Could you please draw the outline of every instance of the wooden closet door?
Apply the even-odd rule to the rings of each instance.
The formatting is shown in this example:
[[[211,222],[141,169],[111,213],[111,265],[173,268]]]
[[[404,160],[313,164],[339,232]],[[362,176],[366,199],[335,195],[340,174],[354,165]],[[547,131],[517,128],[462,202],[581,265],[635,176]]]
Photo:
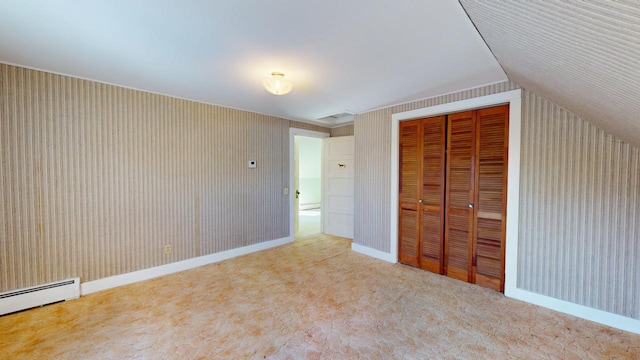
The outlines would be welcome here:
[[[422,172],[421,158],[422,148],[420,120],[414,120],[399,123],[399,162],[400,166],[399,183],[399,246],[398,250],[399,261],[406,264],[414,266],[419,266],[419,219],[418,202],[420,198],[420,175]]]
[[[420,267],[439,274],[443,274],[444,226],[445,167],[446,131],[446,116],[439,116],[422,120],[421,124],[422,130],[422,165],[421,190],[420,243]]]
[[[475,202],[476,234],[473,246],[474,257],[471,282],[500,291],[504,291],[504,270],[506,222],[506,199],[508,140],[508,119],[509,107],[507,105],[477,110],[476,156],[476,185],[477,193]]]
[[[469,111],[448,115],[447,165],[446,179],[445,262],[445,275],[472,283],[471,273],[473,240],[474,232],[474,211],[475,179],[474,172],[475,168],[476,136],[475,132],[476,124],[476,111]]]

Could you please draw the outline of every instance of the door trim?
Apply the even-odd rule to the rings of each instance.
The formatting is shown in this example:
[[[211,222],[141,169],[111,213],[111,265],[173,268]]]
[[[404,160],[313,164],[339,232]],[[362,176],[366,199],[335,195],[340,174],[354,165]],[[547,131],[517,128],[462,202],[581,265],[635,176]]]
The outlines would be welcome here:
[[[294,183],[294,151],[295,137],[296,135],[301,136],[317,138],[326,138],[330,137],[330,133],[327,133],[315,131],[296,128],[289,128],[289,183],[288,187],[289,191],[289,235],[292,239],[295,235],[294,222],[294,205],[295,189],[293,189]]]
[[[390,184],[390,255],[388,259],[392,262],[397,262],[398,256],[398,191],[399,181],[398,177],[399,165],[399,122],[401,121],[446,114],[496,105],[509,104],[509,148],[508,157],[509,161],[507,187],[507,218],[505,263],[505,296],[516,290],[517,280],[519,197],[519,189],[522,104],[522,90],[514,90],[506,92],[468,99],[399,113],[392,114]]]

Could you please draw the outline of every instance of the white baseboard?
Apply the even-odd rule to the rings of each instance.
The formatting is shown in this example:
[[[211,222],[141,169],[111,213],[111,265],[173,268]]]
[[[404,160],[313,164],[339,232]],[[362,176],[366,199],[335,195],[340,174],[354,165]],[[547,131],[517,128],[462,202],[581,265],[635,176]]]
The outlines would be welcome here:
[[[368,247],[354,243],[352,243],[351,250],[375,258],[388,262],[397,263],[397,259],[396,259],[389,253],[384,252]]]
[[[81,295],[85,295],[104,290],[141,281],[182,271],[225,260],[239,256],[283,245],[293,241],[292,236],[279,239],[273,240],[230,250],[189,259],[159,266],[114,276],[110,277],[82,283],[80,291]]]
[[[520,300],[584,319],[633,333],[640,334],[640,320],[635,319],[603,311],[577,304],[516,288],[505,288],[505,296]]]

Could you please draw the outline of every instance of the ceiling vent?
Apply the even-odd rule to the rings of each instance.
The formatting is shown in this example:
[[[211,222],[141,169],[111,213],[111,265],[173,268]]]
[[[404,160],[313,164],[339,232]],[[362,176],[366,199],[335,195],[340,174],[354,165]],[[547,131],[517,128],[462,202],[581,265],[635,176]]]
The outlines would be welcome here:
[[[319,118],[316,120],[330,127],[334,127],[341,126],[353,123],[355,113],[347,111]]]

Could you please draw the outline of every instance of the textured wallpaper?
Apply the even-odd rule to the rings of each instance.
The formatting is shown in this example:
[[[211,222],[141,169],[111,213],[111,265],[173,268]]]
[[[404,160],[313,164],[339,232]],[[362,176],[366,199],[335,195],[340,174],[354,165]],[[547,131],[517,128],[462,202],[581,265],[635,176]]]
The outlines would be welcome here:
[[[0,292],[78,276],[84,282],[288,236],[288,198],[282,191],[288,184],[288,131],[291,126],[330,133],[329,129],[268,116],[168,97],[119,87],[0,64]],[[257,160],[257,169],[247,169],[247,160]],[[171,255],[164,252],[167,243],[173,247]]]
[[[518,287],[534,292],[633,318],[640,319],[640,150],[627,144],[553,103],[529,91],[525,91],[523,97],[522,143]]]
[[[635,146],[640,148],[640,122],[638,116],[640,109],[638,98],[640,91],[640,2],[636,0],[615,1],[609,0],[570,1],[563,0],[543,1],[493,1],[459,0],[468,16],[509,78],[528,90],[534,92],[580,116],[595,125]]]
[[[0,292],[76,276],[88,281],[288,236],[288,201],[281,188],[288,186],[288,132],[290,127],[329,132],[326,128],[67,77],[0,64]],[[520,219],[519,288],[630,317],[640,319],[640,151],[532,92],[524,91],[523,100]],[[515,89],[519,86],[508,82],[356,115],[354,131],[356,144],[355,243],[389,252],[389,185],[391,114]],[[248,170],[246,160],[257,160],[258,169]],[[172,254],[163,253],[167,243],[173,246]]]
[[[354,135],[354,126],[352,123],[351,125],[347,125],[333,128],[331,128],[331,137],[348,136]]]

